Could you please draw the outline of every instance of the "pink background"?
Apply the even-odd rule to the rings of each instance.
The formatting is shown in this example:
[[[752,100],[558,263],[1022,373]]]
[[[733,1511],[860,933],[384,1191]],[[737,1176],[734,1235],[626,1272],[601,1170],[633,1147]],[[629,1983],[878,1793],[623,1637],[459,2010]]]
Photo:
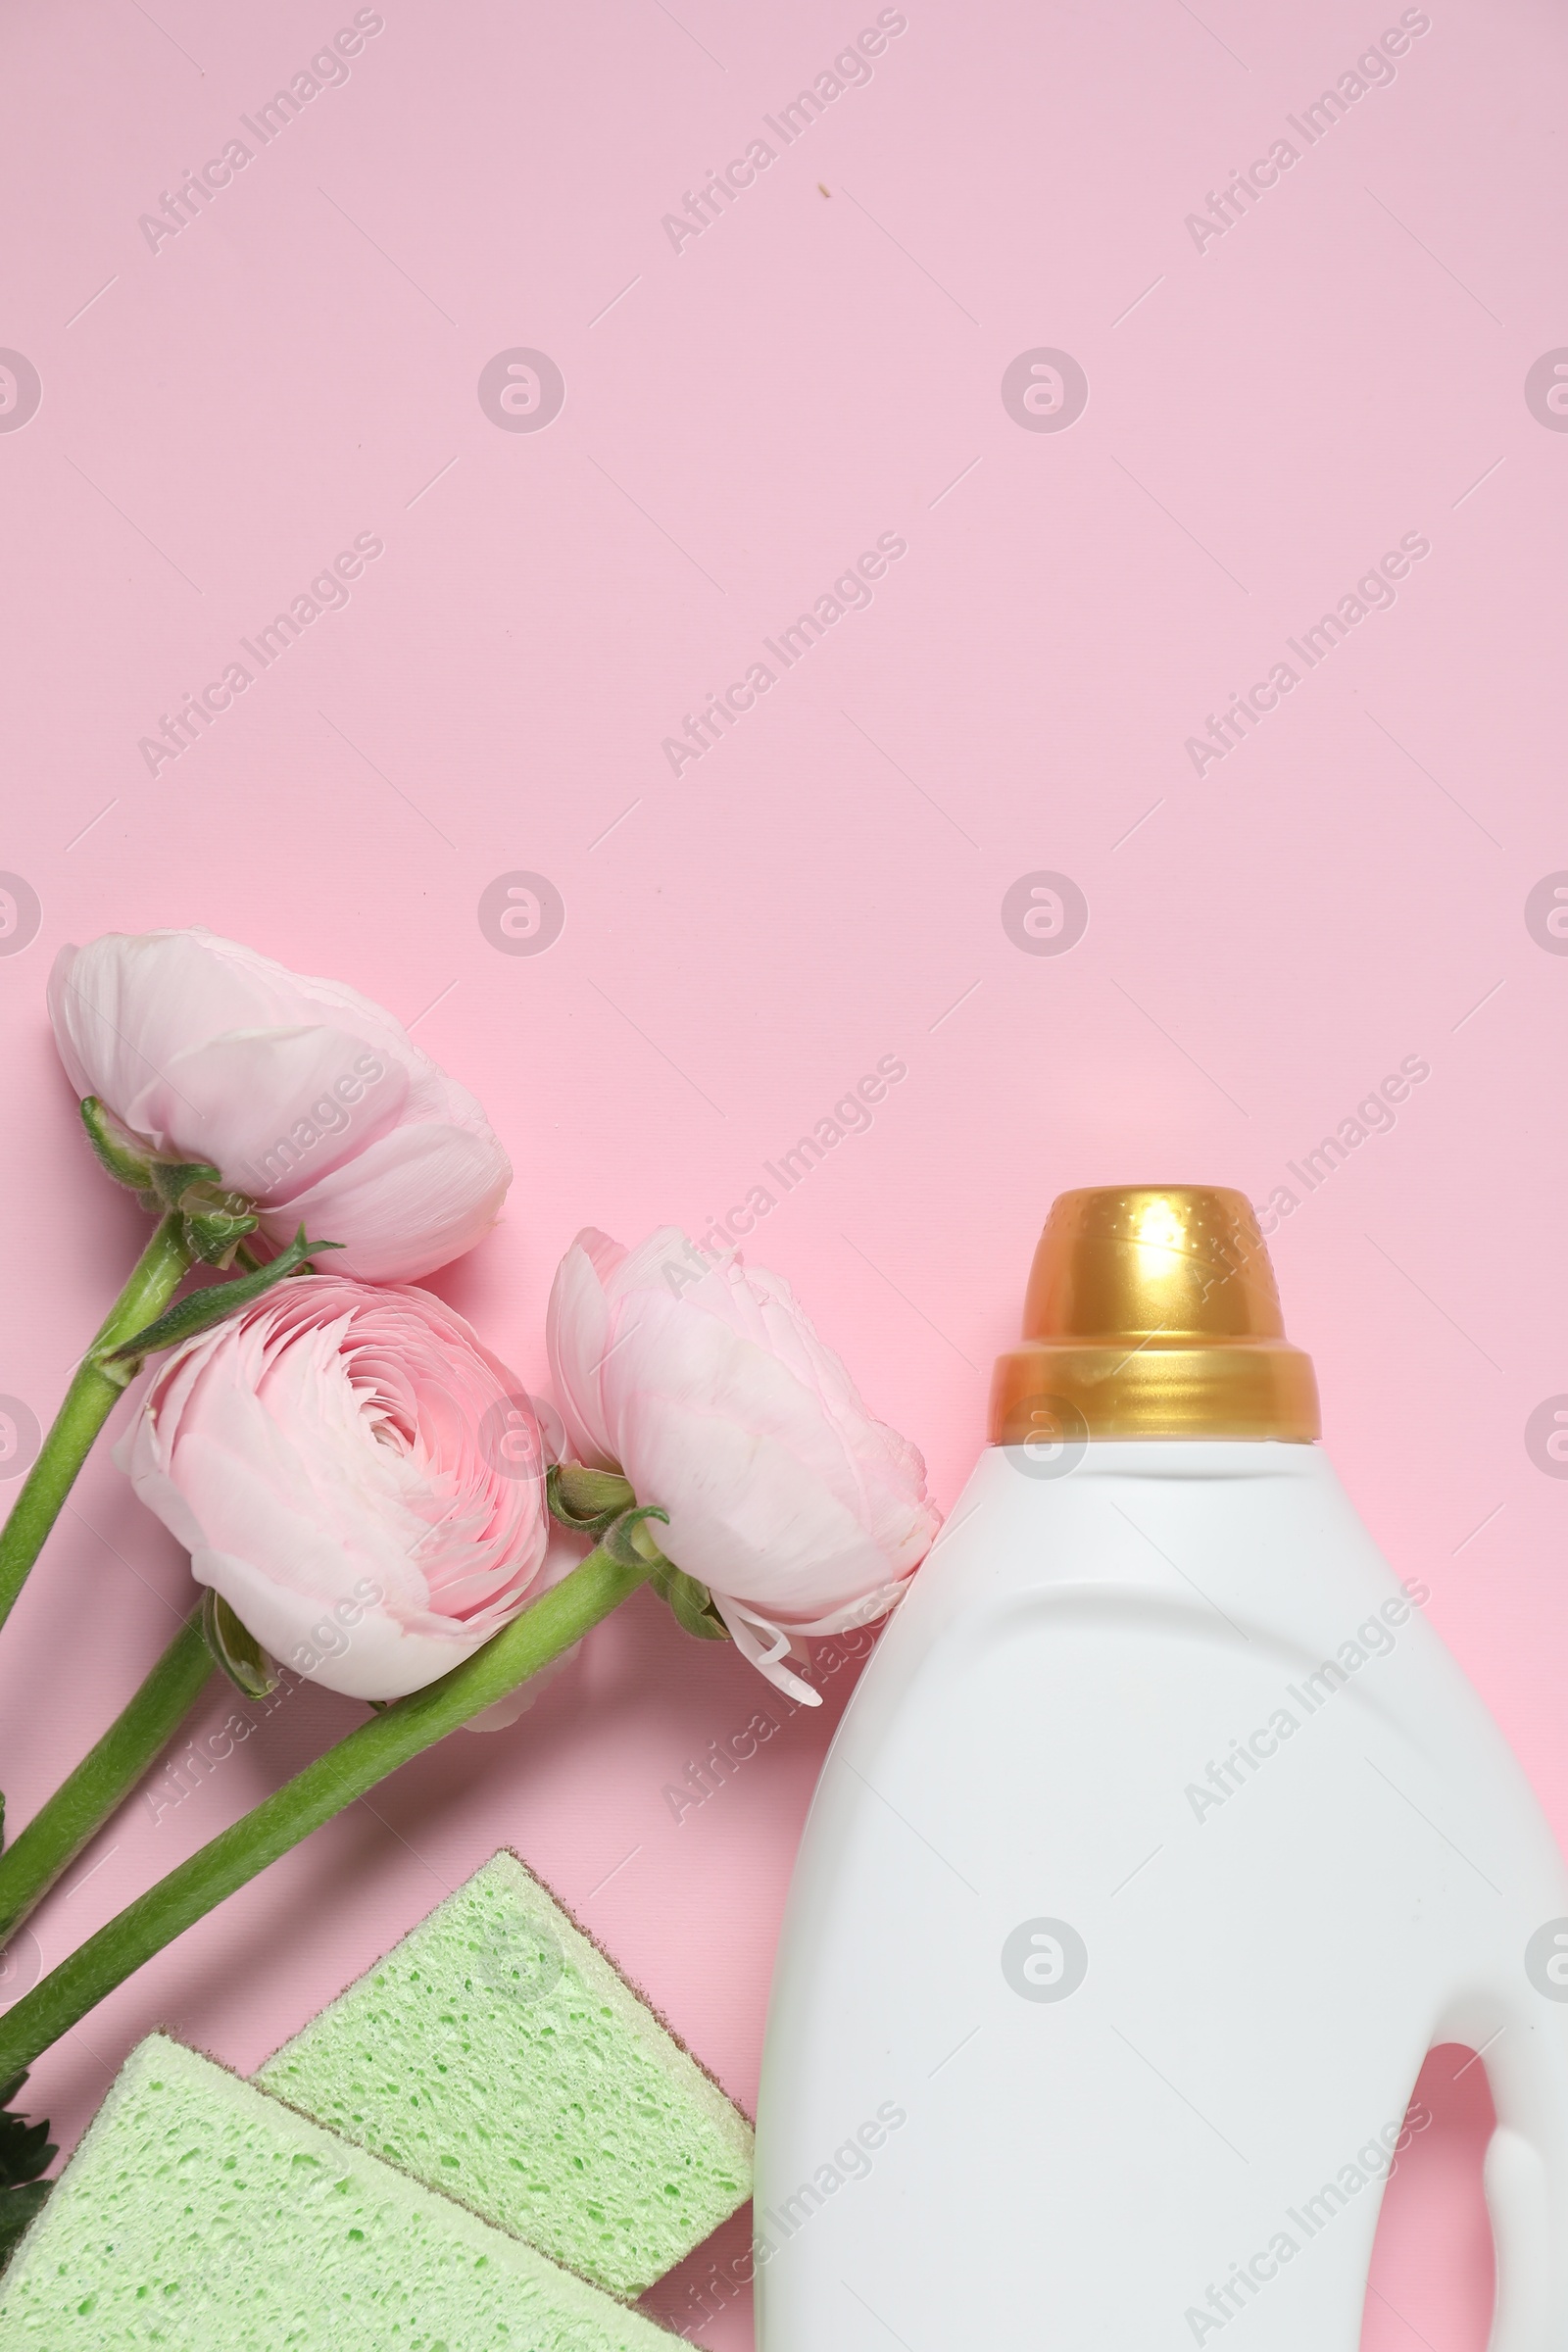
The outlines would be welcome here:
[[[287,0],[257,16],[172,0],[23,0],[0,31],[0,177],[12,229],[0,338],[37,368],[43,405],[0,443],[3,864],[42,900],[40,934],[0,965],[10,1103],[0,1389],[46,1420],[142,1232],[81,1146],[43,1017],[43,980],[60,941],[197,920],[380,998],[484,1101],[518,1168],[505,1225],[438,1285],[535,1384],[550,1272],[577,1226],[702,1225],[889,1054],[908,1077],[764,1222],[752,1253],[789,1274],[881,1413],[922,1445],[946,1504],[980,1444],[989,1358],[1011,1336],[1036,1230],[1062,1187],[1165,1177],[1271,1190],[1407,1055],[1431,1075],[1273,1235],[1292,1334],[1317,1357],[1331,1449],[1370,1526],[1496,1712],[1559,1831],[1568,1835],[1564,1487],[1526,1453],[1526,1417],[1568,1384],[1559,1069],[1567,965],[1526,929],[1526,894],[1568,861],[1558,744],[1567,446],[1525,403],[1525,372],[1564,338],[1558,117],[1568,42],[1543,0],[1433,0],[1430,31],[1233,228],[1199,251],[1184,220],[1400,17],[1396,5],[929,6],[723,216],[676,253],[661,220],[876,17],[875,7],[602,0],[568,10],[384,0],[384,29],[181,233],[150,249],[137,220],[315,55],[354,9]],[[160,2021],[248,2069],[504,1840],[517,1844],[746,2103],[754,2094],[771,1949],[799,1825],[846,1687],[677,1825],[662,1790],[759,1699],[739,1659],[690,1642],[641,1599],[510,1733],[454,1740],[334,1824],[135,1979],[37,2066],[32,2092],[70,2143],[133,2039]],[[0,1651],[0,1777],[19,1824],[127,1695],[187,1603],[184,1562],[102,1454],[85,1475]],[[1369,2346],[1480,2344],[1491,2277],[1474,2183],[1485,2087],[1440,2058],[1426,2091],[1445,2119],[1400,2167],[1368,2313]],[[132,1803],[34,1920],[45,1966],[359,1714],[307,1691],[161,1821]],[[181,758],[149,774],[139,740],[363,531],[386,552]],[[908,553],[704,759],[673,774],[661,743],[885,532]],[[1432,551],[1242,745],[1198,777],[1184,743],[1408,532]],[[1088,373],[1089,407],[1065,432],[1020,430],[999,392],[1004,368],[1037,346],[1067,350]],[[499,431],[475,394],[486,362],[519,345],[554,358],[566,404],[543,432]],[[486,886],[518,868],[550,877],[567,916],[547,954],[498,954],[476,915]],[[1002,925],[1003,895],[1040,869],[1073,877],[1091,920],[1068,954],[1023,954]],[[653,2304],[695,2329],[706,2253]],[[745,2296],[698,2332],[727,2352],[751,2342]]]

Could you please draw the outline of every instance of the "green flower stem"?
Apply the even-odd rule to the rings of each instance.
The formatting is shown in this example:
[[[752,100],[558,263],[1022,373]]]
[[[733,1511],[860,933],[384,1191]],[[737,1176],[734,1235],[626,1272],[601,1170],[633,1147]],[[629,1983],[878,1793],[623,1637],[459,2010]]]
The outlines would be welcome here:
[[[508,1693],[566,1649],[647,1580],[652,1565],[622,1566],[600,1547],[481,1649],[444,1678],[377,1713],[122,1911],[0,2017],[0,2082],[19,2073],[144,1963],[226,1897],[404,1763]]]
[[[0,1945],[4,1943],[145,1774],[179,1727],[214,1671],[214,1660],[203,1637],[198,1606],[110,1729],[0,1857]]]
[[[127,1383],[123,1367],[105,1368],[105,1353],[161,1315],[192,1262],[178,1214],[172,1212],[162,1219],[114,1306],[74,1373],[60,1409],[0,1534],[0,1625],[4,1624],[97,1435]]]

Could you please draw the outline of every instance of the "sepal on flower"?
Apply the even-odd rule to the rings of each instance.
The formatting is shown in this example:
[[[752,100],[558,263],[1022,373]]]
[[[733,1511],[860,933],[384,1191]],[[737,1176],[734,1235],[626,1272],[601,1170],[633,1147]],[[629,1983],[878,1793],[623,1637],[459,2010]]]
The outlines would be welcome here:
[[[618,1564],[626,1566],[652,1565],[651,1584],[670,1608],[681,1628],[696,1638],[708,1640],[732,1639],[708,1587],[679,1569],[659,1549],[648,1523],[655,1519],[668,1525],[668,1513],[658,1505],[626,1509],[598,1531],[601,1547]],[[612,1473],[578,1472],[579,1476],[599,1479],[608,1487]]]
[[[193,1161],[171,1161],[155,1158],[149,1162],[150,1182],[165,1208],[184,1210],[187,1196],[195,1187],[209,1188],[221,1182],[220,1170],[209,1163]]]
[[[226,1601],[211,1586],[205,1590],[201,1609],[201,1632],[215,1662],[244,1697],[255,1700],[265,1697],[277,1688],[281,1678],[277,1664],[247,1630]]]
[[[134,1193],[142,1207],[156,1215],[172,1210],[181,1216],[183,1238],[193,1257],[224,1271],[232,1263],[241,1239],[258,1228],[260,1218],[248,1197],[222,1187],[219,1169],[207,1162],[168,1160],[142,1149],[96,1096],[83,1098],[78,1107],[86,1135],[101,1165],[119,1183]]]
[[[663,1570],[656,1572],[653,1583],[669,1606],[677,1621],[687,1633],[704,1640],[727,1641],[732,1638],[708,1587],[667,1563]]]
[[[206,1162],[175,1162],[154,1158],[150,1163],[150,1179],[158,1202],[181,1215],[184,1238],[194,1257],[225,1271],[232,1260],[241,1238],[259,1227],[259,1216],[247,1196],[223,1187],[219,1169]]]
[[[241,1240],[259,1227],[259,1217],[248,1209],[212,1208],[185,1214],[183,1221],[184,1234],[193,1254],[203,1262],[222,1271],[232,1264]],[[237,1200],[241,1196],[227,1196]]]
[[[79,1102],[79,1114],[89,1143],[102,1167],[117,1182],[136,1194],[143,1205],[156,1211],[158,1205],[149,1158],[136,1150],[129,1136],[96,1096],[88,1096]]]
[[[631,1484],[618,1473],[568,1462],[552,1464],[547,1473],[547,1497],[552,1516],[561,1524],[578,1533],[597,1535],[609,1528],[636,1499]]]
[[[600,1545],[617,1565],[631,1568],[669,1565],[651,1535],[645,1531],[647,1520],[656,1519],[668,1525],[668,1512],[659,1505],[645,1505],[622,1511],[603,1533]]]

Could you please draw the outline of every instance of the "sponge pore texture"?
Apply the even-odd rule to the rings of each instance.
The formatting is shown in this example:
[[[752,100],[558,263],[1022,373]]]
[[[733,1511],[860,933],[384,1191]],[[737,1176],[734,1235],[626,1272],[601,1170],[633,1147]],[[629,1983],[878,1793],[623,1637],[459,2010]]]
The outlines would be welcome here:
[[[633,2298],[679,2262],[751,2194],[752,2133],[746,2119],[514,1855],[502,1851],[260,2069],[256,2080],[290,2105],[615,2295]]]
[[[0,2346],[51,2352],[670,2352],[669,2334],[454,2204],[343,2142],[209,2060],[157,2034],[134,2050],[0,2285]]]

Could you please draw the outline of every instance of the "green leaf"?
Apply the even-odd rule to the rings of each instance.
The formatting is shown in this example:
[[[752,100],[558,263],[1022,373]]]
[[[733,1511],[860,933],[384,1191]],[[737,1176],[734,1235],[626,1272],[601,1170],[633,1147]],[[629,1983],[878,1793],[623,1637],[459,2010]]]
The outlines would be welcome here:
[[[597,1535],[609,1527],[635,1499],[633,1487],[618,1473],[568,1463],[551,1466],[547,1472],[547,1498],[552,1515],[561,1523],[579,1532]]]
[[[17,2243],[47,2198],[53,2184],[39,2179],[59,2151],[49,2140],[47,2121],[30,2126],[24,2116],[12,2112],[14,2102],[28,2079],[24,2071],[0,2088],[0,2269],[4,2268]]]
[[[0,2191],[0,2272],[4,2271],[25,2230],[46,2202],[55,2184],[51,2181],[40,2180]]]
[[[281,1678],[276,1665],[220,1595],[209,1586],[203,1596],[201,1620],[203,1637],[216,1663],[246,1698],[263,1699],[276,1689]]]
[[[97,1359],[104,1371],[128,1363],[127,1381],[146,1353],[173,1347],[254,1301],[281,1280],[304,1266],[315,1253],[345,1247],[335,1243],[307,1241],[303,1224],[292,1243],[261,1270],[188,1295],[151,1324]]]
[[[134,1149],[129,1139],[98,1098],[90,1096],[79,1102],[79,1114],[90,1144],[100,1163],[113,1179],[151,1202],[153,1199],[150,1160]]]

